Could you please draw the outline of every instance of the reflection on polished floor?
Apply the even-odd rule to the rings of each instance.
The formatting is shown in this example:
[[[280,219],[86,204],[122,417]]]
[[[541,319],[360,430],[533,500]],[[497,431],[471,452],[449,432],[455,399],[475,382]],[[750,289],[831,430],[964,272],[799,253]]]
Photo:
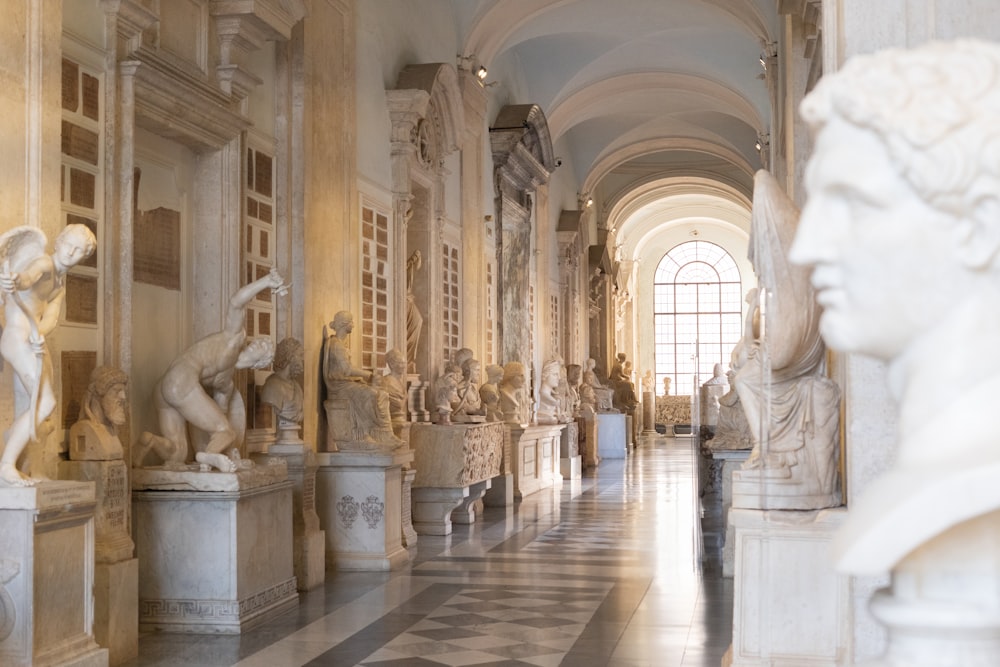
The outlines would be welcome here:
[[[409,667],[449,665],[518,666],[717,667],[731,639],[732,580],[722,579],[718,565],[698,562],[694,457],[689,439],[644,438],[627,460],[606,460],[580,480],[534,494],[512,508],[487,509],[477,525],[456,527],[449,537],[421,536],[412,566],[393,573],[328,573],[326,587],[301,595],[299,608],[240,637],[151,634],[140,637],[140,656],[126,667],[171,666],[309,667]]]

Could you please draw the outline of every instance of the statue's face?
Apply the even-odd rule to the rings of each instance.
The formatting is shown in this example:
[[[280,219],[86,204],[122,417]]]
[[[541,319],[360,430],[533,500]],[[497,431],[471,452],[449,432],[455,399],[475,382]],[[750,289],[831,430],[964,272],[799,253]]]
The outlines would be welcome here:
[[[480,381],[480,365],[477,363],[471,363],[468,368],[469,383],[478,384]]]
[[[956,233],[953,219],[925,203],[899,175],[881,141],[871,132],[857,128],[835,117],[820,132],[805,177],[809,195],[789,257],[794,263],[813,266],[812,283],[817,291],[817,301],[824,309],[820,323],[821,334],[830,346],[890,360],[901,352],[923,331],[935,325],[954,299],[954,288],[947,283],[956,275],[957,263],[953,255]]]
[[[403,375],[406,373],[407,365],[406,359],[400,356],[393,356],[388,357],[387,364],[391,372],[395,375]]]
[[[512,373],[509,384],[515,388],[522,388],[525,383],[525,376],[523,370],[517,370]]]
[[[110,387],[106,393],[102,396],[100,401],[102,410],[107,421],[115,426],[123,426],[126,420],[126,389],[124,384],[115,384]]]

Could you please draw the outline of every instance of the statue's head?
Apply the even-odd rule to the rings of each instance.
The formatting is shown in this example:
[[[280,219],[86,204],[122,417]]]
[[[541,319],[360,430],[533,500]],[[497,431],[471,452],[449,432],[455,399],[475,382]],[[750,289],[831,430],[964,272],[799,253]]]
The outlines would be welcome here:
[[[304,349],[302,343],[292,337],[287,337],[279,342],[274,352],[273,365],[275,372],[287,368],[289,369],[288,376],[294,378],[298,378],[302,376],[304,371]]]
[[[64,269],[68,269],[74,266],[91,255],[96,248],[96,238],[91,230],[83,224],[70,224],[65,227],[57,237],[53,244],[55,260]]]
[[[541,378],[542,384],[554,389],[559,385],[562,367],[562,363],[560,359],[550,359],[543,364]]]
[[[397,348],[393,348],[387,352],[385,357],[386,363],[393,375],[405,375],[407,368],[407,361],[404,353]]]
[[[339,335],[345,335],[353,332],[354,320],[353,316],[349,311],[343,310],[336,313],[333,319],[330,323],[330,328],[334,330]]]
[[[479,361],[471,357],[462,361],[462,374],[464,381],[472,383],[478,383],[480,380],[480,368],[481,366]]]
[[[580,384],[582,376],[582,367],[578,364],[571,364],[567,366],[566,365],[567,379],[568,384],[572,386],[577,386]]]
[[[802,102],[801,113],[815,133],[815,148],[804,178],[809,195],[791,251],[792,262],[813,266],[812,282],[824,311],[819,328],[830,346],[892,360],[926,332],[942,323],[965,296],[980,293],[984,286],[997,283],[1000,264],[1000,46],[984,42],[960,41],[952,43],[932,43],[909,51],[893,50],[851,59],[842,70],[824,77]],[[1000,306],[983,302],[984,309]]]
[[[524,386],[525,382],[525,373],[524,366],[520,362],[512,361],[504,365],[503,384],[507,385],[514,388],[520,388]]]
[[[123,426],[126,421],[126,413],[128,376],[121,370],[107,366],[99,366],[92,371],[86,395],[82,405],[80,418],[103,424],[111,428]]]
[[[491,364],[486,367],[487,377],[487,382],[496,385],[503,379],[504,373],[504,367],[497,365]]]

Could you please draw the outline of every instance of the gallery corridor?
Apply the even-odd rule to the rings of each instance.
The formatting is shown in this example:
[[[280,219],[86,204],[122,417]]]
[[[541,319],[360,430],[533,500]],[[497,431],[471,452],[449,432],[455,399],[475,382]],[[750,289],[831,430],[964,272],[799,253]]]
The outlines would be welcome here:
[[[699,564],[696,535],[695,459],[689,439],[644,438],[627,460],[606,460],[580,480],[534,494],[510,510],[488,508],[475,526],[457,526],[449,537],[420,536],[417,555],[409,568],[390,573],[329,573],[325,587],[302,595],[296,610],[241,637],[141,635],[138,658],[126,667],[170,666],[311,667],[472,665],[515,666],[718,667],[731,637],[732,580],[721,579],[718,567]]]

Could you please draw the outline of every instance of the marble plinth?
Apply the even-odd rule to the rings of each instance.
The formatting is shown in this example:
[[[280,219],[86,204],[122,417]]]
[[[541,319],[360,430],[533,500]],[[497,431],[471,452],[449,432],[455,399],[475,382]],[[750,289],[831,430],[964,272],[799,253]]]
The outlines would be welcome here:
[[[314,451],[305,444],[284,444],[276,443],[269,446],[266,454],[254,456],[257,463],[264,464],[273,457],[282,460],[287,468],[288,478],[293,484],[293,510],[292,517],[293,539],[293,567],[299,591],[307,591],[322,585],[325,581],[326,553],[325,535],[320,526],[315,504],[317,463]]]
[[[414,459],[413,451],[405,449],[384,453],[354,452],[325,452],[317,454],[316,504],[321,526],[325,530],[327,549],[327,566],[346,571],[388,571],[406,564],[411,556],[402,544],[402,468]]]
[[[726,527],[722,550],[723,577],[734,577],[734,552],[735,536],[733,527],[728,521],[728,516],[732,506],[732,475],[733,471],[740,469],[750,454],[750,450],[712,450],[712,459],[721,464],[722,525]]]
[[[421,381],[419,374],[411,374],[407,376],[407,410],[409,414],[409,421],[421,423],[430,423],[430,413],[426,408],[426,391],[429,383]]]
[[[579,441],[583,467],[588,468],[594,467],[598,465],[600,461],[600,457],[598,453],[598,425],[596,416],[592,415],[587,417],[581,417],[577,419],[580,433]]]
[[[748,470],[740,469],[732,472],[732,505],[739,508],[770,510],[807,510],[839,506],[842,501],[839,485],[829,492],[820,489],[815,483],[797,482],[790,478],[786,469],[773,470],[764,468]]]
[[[542,425],[533,424],[524,427],[506,424],[510,434],[512,462],[512,470],[514,478],[514,499],[519,500],[542,489],[561,483],[562,477],[559,471],[559,451],[561,434],[566,424]]]
[[[579,450],[579,425],[576,421],[565,424],[561,434],[559,447],[560,453],[559,472],[564,479],[577,479],[581,478],[582,465]]]
[[[642,416],[643,424],[642,435],[656,435],[655,424],[656,407],[655,392],[651,391],[644,391],[642,397]]]
[[[414,528],[418,534],[447,535],[452,531],[452,513],[469,497],[478,495],[471,502],[483,496],[495,477],[501,476],[504,450],[504,425],[499,423],[444,425],[414,424],[411,430],[411,439],[415,456],[413,467],[416,471],[412,491],[412,518]],[[475,518],[466,511],[463,517]]]
[[[98,644],[109,650],[109,664],[118,665],[138,655],[138,562],[133,556],[134,544],[128,533],[130,523],[131,507],[127,465],[120,460],[72,460],[59,462],[60,479],[94,483],[96,503],[95,516],[95,552],[94,617],[93,634]]]
[[[139,630],[213,634],[239,634],[294,607],[298,600],[293,562],[292,500],[293,488],[284,462],[231,473],[211,472],[180,472],[151,469],[133,470],[133,531],[139,563]]]
[[[402,542],[403,546],[413,555],[413,550],[416,546],[418,538],[412,522],[412,486],[417,472],[411,468],[405,468],[402,470],[401,507],[402,516],[401,520]]]
[[[108,667],[108,650],[98,646],[92,633],[94,613],[93,592],[95,573],[95,492],[93,484],[67,481],[44,481],[33,487],[0,489],[0,663],[6,667],[28,667],[32,665],[53,665],[79,667]]]
[[[733,642],[730,656],[733,667],[800,667],[804,665],[830,667],[844,664],[850,642],[851,595],[849,577],[834,572],[831,554],[831,540],[846,517],[846,509],[811,511],[769,511],[733,509],[728,516],[735,530],[735,555]]]
[[[597,454],[599,458],[616,459],[622,459],[627,458],[626,435],[626,422],[625,415],[621,413],[596,413],[596,428]]]

